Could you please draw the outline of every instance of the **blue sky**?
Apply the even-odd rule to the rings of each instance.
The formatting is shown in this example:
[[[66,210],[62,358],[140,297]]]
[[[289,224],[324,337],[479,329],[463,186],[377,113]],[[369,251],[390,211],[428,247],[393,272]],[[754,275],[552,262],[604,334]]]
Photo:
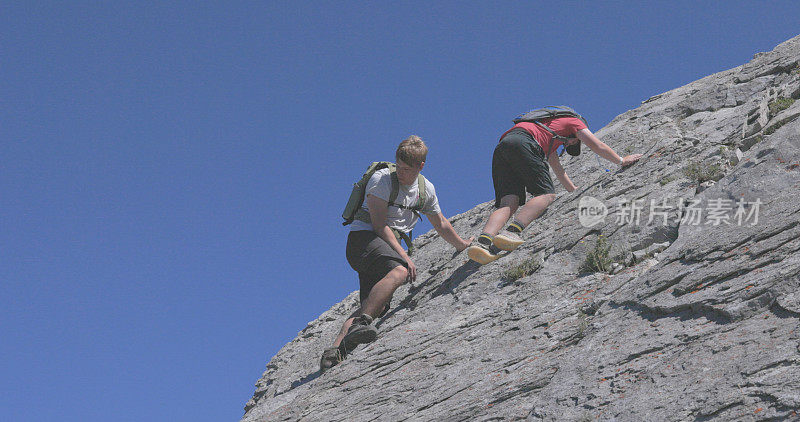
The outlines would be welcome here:
[[[0,368],[0,420],[218,421],[238,419],[269,359],[312,320],[357,287],[357,278],[344,259],[346,229],[340,225],[340,214],[352,184],[372,160],[391,160],[397,143],[410,134],[420,134],[431,148],[424,173],[436,186],[444,213],[451,217],[493,197],[489,165],[493,145],[516,114],[541,105],[568,104],[585,116],[594,131],[649,97],[749,61],[752,56],[800,33],[800,4],[794,1],[658,2],[494,2],[41,2],[6,2],[0,6]],[[428,231],[428,222],[414,232]]]

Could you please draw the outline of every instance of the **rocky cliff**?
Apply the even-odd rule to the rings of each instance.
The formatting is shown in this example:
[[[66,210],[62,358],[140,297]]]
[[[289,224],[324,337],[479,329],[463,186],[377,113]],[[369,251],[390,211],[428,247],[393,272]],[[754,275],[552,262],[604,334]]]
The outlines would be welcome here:
[[[421,271],[418,283],[397,290],[390,314],[378,323],[379,340],[354,351],[346,361],[322,375],[317,372],[320,353],[334,338],[344,318],[358,306],[355,292],[313,321],[272,358],[246,407],[243,421],[558,420],[800,420],[800,185],[800,100],[800,37],[796,37],[740,66],[643,101],[642,106],[619,116],[596,134],[621,154],[645,153],[643,160],[622,171],[586,153],[579,158],[562,160],[579,190],[561,194],[545,214],[525,230],[528,241],[519,250],[481,268],[431,233],[418,237],[415,261]],[[490,202],[450,219],[459,233],[478,234],[492,209]]]

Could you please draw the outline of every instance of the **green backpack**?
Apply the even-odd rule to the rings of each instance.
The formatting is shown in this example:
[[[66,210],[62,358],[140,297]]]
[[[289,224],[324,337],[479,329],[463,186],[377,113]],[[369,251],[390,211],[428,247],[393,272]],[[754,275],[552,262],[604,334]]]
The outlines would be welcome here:
[[[355,219],[371,225],[371,219],[369,213],[362,208],[366,193],[366,187],[370,179],[376,171],[386,168],[390,169],[391,181],[391,188],[388,205],[403,209],[407,209],[413,211],[419,218],[419,212],[424,206],[426,200],[425,179],[423,175],[419,173],[418,180],[418,191],[419,199],[416,206],[409,207],[395,203],[399,192],[400,183],[396,173],[396,166],[393,162],[380,161],[371,163],[359,181],[354,184],[348,201],[342,214],[344,220],[343,225],[350,225]],[[395,229],[392,229],[398,241],[404,240],[408,248],[409,256],[413,251],[413,246],[411,242],[411,232],[405,233]]]

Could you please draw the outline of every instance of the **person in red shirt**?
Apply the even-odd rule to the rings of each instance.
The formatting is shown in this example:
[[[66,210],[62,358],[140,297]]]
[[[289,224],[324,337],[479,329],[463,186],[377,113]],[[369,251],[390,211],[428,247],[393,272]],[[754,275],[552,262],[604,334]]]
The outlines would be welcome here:
[[[524,242],[521,236],[523,229],[541,215],[555,199],[555,190],[549,171],[550,166],[566,191],[573,192],[576,188],[561,165],[558,150],[561,145],[571,156],[579,156],[582,142],[601,157],[623,167],[629,166],[639,160],[643,155],[637,154],[621,157],[592,133],[580,118],[568,117],[558,117],[538,121],[550,129],[549,131],[533,122],[520,122],[503,134],[493,154],[492,163],[492,176],[495,193],[495,210],[490,216],[480,236],[468,249],[469,257],[482,265],[498,259],[500,250],[512,251]],[[519,212],[505,230],[500,230],[516,212],[521,205]],[[526,191],[534,197],[525,203]],[[555,137],[551,131],[560,137]]]

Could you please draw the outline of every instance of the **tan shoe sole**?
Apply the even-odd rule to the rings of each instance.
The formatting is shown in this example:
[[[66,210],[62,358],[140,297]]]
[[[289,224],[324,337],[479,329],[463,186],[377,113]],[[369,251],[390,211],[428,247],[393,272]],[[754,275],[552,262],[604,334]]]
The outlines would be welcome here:
[[[506,237],[501,234],[497,234],[493,239],[493,244],[498,248],[502,250],[509,251],[513,251],[525,242],[522,240],[517,240]]]
[[[470,259],[479,263],[479,264],[484,265],[494,261],[500,258],[499,254],[495,255],[491,253],[485,249],[477,246],[472,246],[468,248],[468,255]]]

